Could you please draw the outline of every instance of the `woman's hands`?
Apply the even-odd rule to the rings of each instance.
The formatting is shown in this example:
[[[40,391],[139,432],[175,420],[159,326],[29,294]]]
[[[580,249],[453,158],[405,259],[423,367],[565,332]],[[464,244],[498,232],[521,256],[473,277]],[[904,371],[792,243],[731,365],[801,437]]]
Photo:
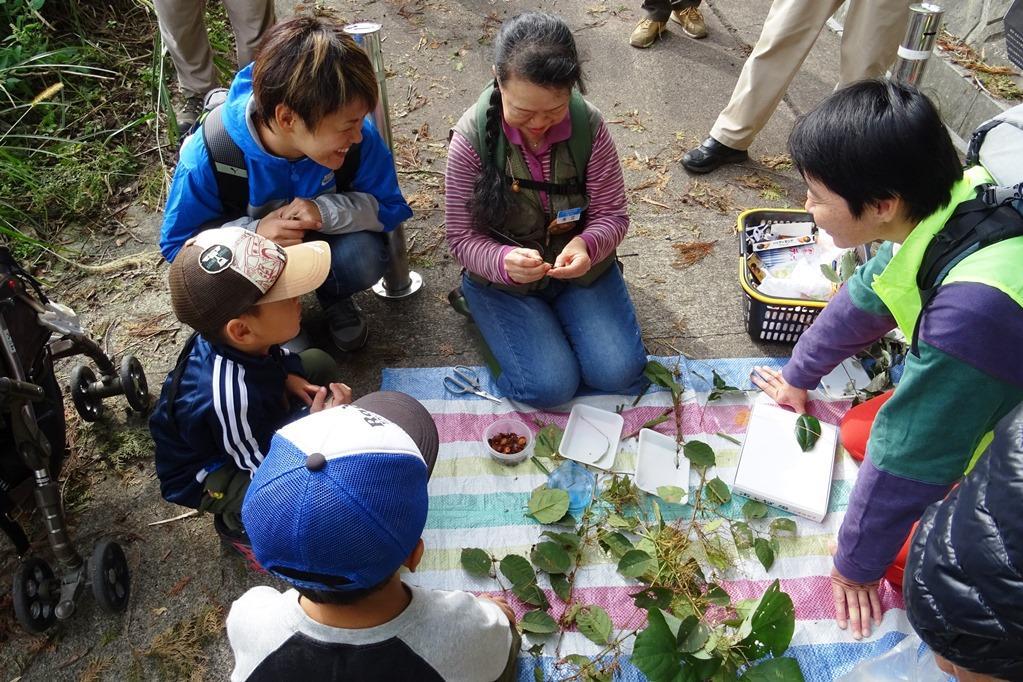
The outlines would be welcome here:
[[[570,241],[556,258],[553,268],[547,273],[552,279],[569,279],[579,277],[587,273],[591,266],[591,262],[585,241],[577,236]]]
[[[772,368],[763,366],[756,366],[751,376],[753,383],[776,401],[779,405],[791,407],[794,411],[800,414],[805,414],[808,397],[808,392],[804,389],[797,388],[789,385],[780,372]]]
[[[841,630],[851,626],[853,638],[859,640],[863,637],[869,637],[871,633],[871,619],[877,625],[881,624],[882,612],[878,592],[879,580],[869,583],[856,583],[846,578],[833,566],[831,572],[831,578],[835,612],[835,620]],[[831,543],[829,548],[833,555],[837,550],[837,545]]]
[[[574,237],[557,256],[553,265],[545,262],[539,252],[535,249],[519,248],[512,249],[504,257],[504,269],[515,283],[526,284],[539,280],[546,276],[556,279],[568,279],[580,277],[590,270],[591,262],[586,244],[580,237]]]
[[[516,283],[525,284],[536,281],[544,277],[551,270],[552,266],[544,261],[540,253],[536,249],[516,248],[506,253],[504,260],[505,270],[510,278]]]

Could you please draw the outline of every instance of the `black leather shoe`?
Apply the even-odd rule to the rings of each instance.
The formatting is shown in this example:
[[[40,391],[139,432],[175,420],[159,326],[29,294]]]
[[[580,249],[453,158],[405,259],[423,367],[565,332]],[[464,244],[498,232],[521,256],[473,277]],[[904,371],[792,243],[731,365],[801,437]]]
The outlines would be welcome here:
[[[734,149],[719,142],[712,137],[708,137],[701,145],[688,151],[683,157],[681,162],[684,168],[693,173],[708,173],[726,164],[742,162],[749,159],[747,151]]]

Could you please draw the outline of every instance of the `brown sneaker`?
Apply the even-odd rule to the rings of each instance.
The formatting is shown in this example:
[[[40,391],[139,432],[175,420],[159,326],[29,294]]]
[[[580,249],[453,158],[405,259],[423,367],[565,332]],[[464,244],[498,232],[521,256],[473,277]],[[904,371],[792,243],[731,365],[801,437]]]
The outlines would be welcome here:
[[[684,33],[688,36],[695,39],[705,38],[708,34],[704,19],[698,7],[694,6],[679,10],[672,11],[672,17],[681,27]]]
[[[666,22],[660,22],[649,19],[643,19],[637,26],[632,33],[630,39],[630,43],[633,47],[640,48],[649,48],[667,28]]]

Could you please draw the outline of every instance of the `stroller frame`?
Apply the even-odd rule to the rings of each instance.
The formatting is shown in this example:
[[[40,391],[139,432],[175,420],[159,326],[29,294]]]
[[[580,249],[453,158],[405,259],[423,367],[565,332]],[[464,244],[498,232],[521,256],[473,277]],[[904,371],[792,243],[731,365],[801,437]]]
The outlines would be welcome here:
[[[34,404],[47,398],[43,387],[29,381],[3,312],[21,302],[33,310],[40,326],[51,333],[45,348],[50,373],[52,361],[82,354],[94,361],[101,374],[100,381],[86,364],[77,366],[72,373],[72,397],[76,408],[86,421],[93,421],[101,415],[102,398],[124,393],[133,408],[144,413],[149,403],[148,387],[140,363],[131,355],[123,359],[120,373],[96,342],[85,333],[72,310],[48,300],[38,282],[16,264],[4,248],[0,246],[0,264],[10,269],[5,295],[0,295],[0,358],[11,376],[0,377],[0,423],[5,420],[13,436],[15,453],[32,475],[34,500],[45,525],[48,543],[57,563],[60,578],[55,578],[49,565],[39,557],[27,556],[31,547],[24,531],[8,514],[11,504],[0,504],[0,527],[11,539],[22,562],[14,578],[13,594],[16,616],[28,631],[43,632],[57,620],[70,619],[84,587],[89,584],[101,607],[113,613],[126,608],[130,590],[128,565],[122,549],[112,540],[100,540],[87,562],[78,552],[67,531],[56,475],[50,471],[52,445],[38,425]],[[6,498],[6,491],[0,486],[0,498]]]

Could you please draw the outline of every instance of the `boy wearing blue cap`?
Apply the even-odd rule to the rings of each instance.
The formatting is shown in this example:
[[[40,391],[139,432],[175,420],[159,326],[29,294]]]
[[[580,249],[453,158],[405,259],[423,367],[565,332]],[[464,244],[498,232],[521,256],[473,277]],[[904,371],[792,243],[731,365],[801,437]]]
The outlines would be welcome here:
[[[519,643],[511,610],[503,601],[477,598],[468,593],[424,589],[404,584],[399,573],[402,566],[415,572],[424,552],[422,537],[428,510],[427,482],[437,456],[438,438],[435,423],[422,405],[407,395],[391,392],[376,392],[345,406],[309,415],[282,428],[274,435],[267,457],[255,473],[241,511],[257,561],[269,572],[295,586],[283,594],[268,586],[253,587],[233,604],[226,625],[236,663],[231,680],[352,680],[369,682],[403,680],[483,682],[514,679]]]

